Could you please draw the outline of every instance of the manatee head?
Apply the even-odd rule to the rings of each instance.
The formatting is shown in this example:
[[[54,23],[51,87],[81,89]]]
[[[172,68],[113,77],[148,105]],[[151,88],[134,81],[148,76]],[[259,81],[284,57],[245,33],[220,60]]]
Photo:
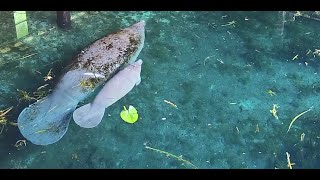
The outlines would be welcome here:
[[[128,54],[128,59],[127,63],[130,64],[131,64],[136,60],[142,49],[144,45],[145,37],[145,26],[146,24],[144,20],[143,20],[127,28],[121,30],[121,34],[125,34],[125,36],[129,36],[127,38],[129,41],[124,50],[125,54]]]

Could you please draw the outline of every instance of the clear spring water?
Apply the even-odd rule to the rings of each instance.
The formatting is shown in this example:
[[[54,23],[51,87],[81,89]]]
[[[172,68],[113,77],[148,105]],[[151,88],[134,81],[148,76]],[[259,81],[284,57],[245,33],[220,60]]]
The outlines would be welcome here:
[[[101,124],[95,128],[89,129],[80,128],[72,120],[66,135],[54,145],[38,146],[26,141],[26,146],[15,147],[16,141],[24,139],[16,126],[7,124],[0,135],[0,168],[174,168],[281,168],[288,169],[287,151],[294,168],[320,168],[319,139],[320,87],[319,74],[320,48],[318,28],[320,22],[299,16],[293,20],[292,13],[270,12],[112,12],[99,12],[72,12],[72,30],[65,32],[56,27],[56,12],[27,12],[29,35],[21,39],[16,39],[12,12],[0,12],[0,111],[12,106],[12,110],[5,115],[8,121],[15,122],[20,112],[34,101],[22,100],[17,89],[28,92],[32,97],[39,86],[47,85],[47,89],[55,88],[52,82],[43,80],[51,68],[55,79],[61,74],[61,70],[71,58],[96,39],[142,20],[146,20],[146,36],[145,45],[139,57],[144,60],[141,83],[122,99],[108,108]],[[123,107],[131,104],[138,110],[139,120],[133,124],[123,122],[119,115]],[[312,107],[312,109],[296,119],[288,133],[287,131],[290,123],[294,117]],[[276,108],[278,120],[271,112],[274,104]],[[163,101],[173,102],[177,108]]]

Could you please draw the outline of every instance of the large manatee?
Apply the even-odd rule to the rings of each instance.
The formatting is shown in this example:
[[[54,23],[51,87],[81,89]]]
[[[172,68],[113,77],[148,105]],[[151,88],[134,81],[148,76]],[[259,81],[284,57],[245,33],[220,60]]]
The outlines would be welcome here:
[[[30,105],[21,112],[18,118],[18,126],[23,136],[28,140],[37,145],[46,145],[54,143],[61,139],[67,131],[72,114],[76,108],[78,103],[83,100],[98,87],[109,79],[122,68],[132,63],[136,60],[144,45],[145,33],[145,20],[140,22],[98,40],[81,51],[67,68],[65,72],[50,95]]]

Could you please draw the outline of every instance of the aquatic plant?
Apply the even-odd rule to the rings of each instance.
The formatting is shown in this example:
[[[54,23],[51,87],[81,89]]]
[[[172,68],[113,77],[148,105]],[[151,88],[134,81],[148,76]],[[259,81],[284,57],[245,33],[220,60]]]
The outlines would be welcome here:
[[[124,110],[121,111],[120,116],[122,119],[123,120],[128,123],[132,123],[131,124],[136,122],[138,119],[138,115],[137,111],[134,107],[130,105],[128,109],[127,110],[125,106],[124,105]]]
[[[44,78],[45,81],[52,80],[53,79],[52,74],[52,68],[51,68],[48,73]]]
[[[9,107],[9,108],[2,110],[0,110],[0,125],[2,125],[0,132],[1,135],[2,133],[4,128],[8,123],[12,125],[14,125],[14,123],[9,123],[6,117],[6,114],[11,111],[13,107]]]
[[[40,91],[33,92],[34,97],[38,100],[43,98],[43,97],[47,96],[48,92],[46,91],[42,91],[44,90]]]
[[[179,161],[181,161],[192,166],[193,168],[197,169],[199,168],[190,162],[190,161],[183,159],[182,154],[181,156],[177,156],[168,152],[158,149],[147,146],[144,147],[147,149],[148,149],[161,153],[174,158],[178,160]]]
[[[177,109],[177,105],[176,105],[170,101],[166,100],[164,100],[164,102],[172,106]]]
[[[277,108],[278,108],[280,107],[276,104],[273,104],[273,106],[271,110],[270,111],[270,112],[274,118],[275,117],[277,119],[278,119],[277,112]]]
[[[266,92],[271,96],[277,95],[276,94],[276,93],[270,89]]]
[[[21,90],[17,89],[17,90],[19,94],[18,93],[19,100],[18,98],[19,101],[24,100],[22,101],[27,101],[38,100],[35,98],[30,96],[28,92]]]
[[[21,146],[26,146],[27,144],[26,145],[26,140],[19,140],[15,143],[14,147],[16,147],[19,151],[20,149]]]
[[[16,60],[22,60],[33,56],[37,54],[38,53],[33,53],[26,55]]]
[[[314,53],[313,51],[313,56],[316,57],[316,56],[320,57],[320,49],[315,49]]]
[[[98,83],[95,78],[88,78],[90,79],[81,80],[80,82],[80,86],[87,89],[91,89],[93,90],[97,84]]]
[[[233,25],[231,26],[235,27],[236,21],[234,20],[232,21],[231,21],[226,24],[220,25],[223,26],[228,26]]]
[[[313,107],[312,107],[307,110],[299,114],[293,118],[288,128],[287,133],[288,133],[292,125],[299,117],[308,112],[312,110]]]
[[[287,161],[289,169],[292,169],[292,166],[296,164],[294,163],[292,163],[290,159],[290,154],[287,152],[286,151]]]

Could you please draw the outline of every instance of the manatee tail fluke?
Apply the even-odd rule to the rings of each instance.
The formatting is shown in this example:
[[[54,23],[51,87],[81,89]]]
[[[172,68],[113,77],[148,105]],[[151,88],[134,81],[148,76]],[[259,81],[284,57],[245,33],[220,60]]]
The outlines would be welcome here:
[[[68,126],[72,116],[72,112],[76,108],[66,107],[62,104],[58,104],[55,106],[53,106],[52,97],[49,96],[31,105],[23,110],[20,114],[18,118],[18,127],[22,135],[28,140],[37,145],[47,145],[52,144],[56,142],[62,138],[65,134],[68,128]]]
[[[91,103],[84,105],[76,109],[73,114],[73,118],[76,124],[77,124],[81,127],[86,128],[92,128],[97,126],[101,121],[104,115],[105,109],[106,108],[99,108],[93,107]]]

